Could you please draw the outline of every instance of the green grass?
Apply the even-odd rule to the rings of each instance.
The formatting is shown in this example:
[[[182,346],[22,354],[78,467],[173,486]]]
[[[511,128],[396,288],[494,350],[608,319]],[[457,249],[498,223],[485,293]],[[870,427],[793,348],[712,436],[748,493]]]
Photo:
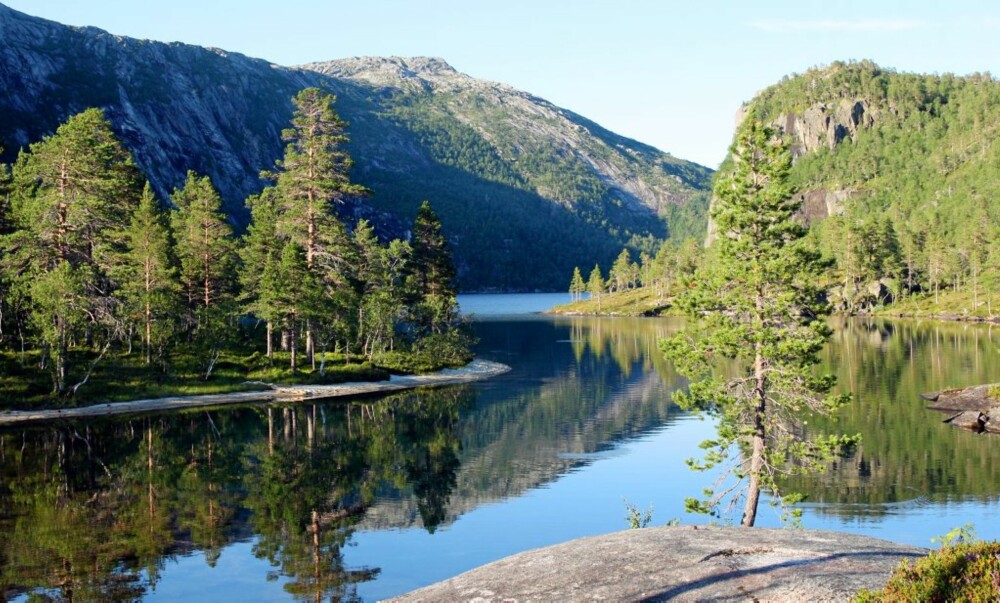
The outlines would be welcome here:
[[[286,385],[299,384],[327,384],[357,381],[377,381],[387,379],[391,373],[431,372],[457,363],[435,359],[433,355],[397,353],[381,356],[372,363],[361,357],[327,353],[324,374],[319,374],[320,360],[318,356],[315,371],[307,364],[293,373],[289,368],[289,353],[275,352],[273,362],[260,353],[247,354],[229,350],[220,355],[209,378],[205,379],[206,359],[177,353],[170,355],[167,361],[145,365],[140,354],[108,354],[98,363],[89,380],[73,396],[53,394],[50,372],[39,368],[40,354],[31,350],[24,355],[9,351],[0,351],[0,410],[77,407],[97,403],[177,396],[212,394],[256,390],[266,387],[261,383]],[[70,374],[67,381],[71,385],[80,381],[97,354],[89,351],[77,350],[70,353]],[[300,355],[300,362],[304,363],[305,355]]]
[[[651,287],[643,287],[619,292],[603,294],[600,299],[594,298],[557,306],[548,312],[555,314],[580,315],[639,316],[658,316],[668,314],[672,311],[671,298],[666,296],[659,297]]]
[[[980,285],[978,295],[974,295],[970,286],[960,291],[948,290],[940,291],[936,298],[934,293],[914,295],[898,299],[895,303],[877,308],[871,314],[885,316],[898,316],[968,320],[995,320],[1000,318],[1000,295],[996,294],[994,286]]]

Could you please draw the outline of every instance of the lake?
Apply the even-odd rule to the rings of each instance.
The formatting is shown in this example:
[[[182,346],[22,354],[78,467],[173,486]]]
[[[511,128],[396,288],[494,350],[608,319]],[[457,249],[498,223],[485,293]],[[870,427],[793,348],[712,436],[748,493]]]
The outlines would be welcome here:
[[[626,501],[642,510],[652,507],[654,526],[675,519],[685,524],[706,523],[707,517],[684,514],[683,500],[711,484],[713,476],[690,471],[683,461],[699,454],[698,443],[713,433],[713,423],[681,412],[671,402],[671,392],[684,385],[657,348],[657,340],[681,328],[678,319],[552,317],[535,314],[568,296],[461,296],[462,308],[475,314],[479,356],[511,365],[511,373],[483,383],[343,402],[236,408],[76,422],[0,432],[0,591],[6,599],[25,600],[33,593],[67,599],[253,601],[326,598],[373,601],[437,581],[515,552],[585,536],[626,529]],[[803,527],[847,531],[924,546],[956,526],[972,522],[979,538],[1000,539],[1000,439],[957,430],[942,423],[943,415],[924,409],[919,392],[993,381],[1000,372],[1000,334],[988,325],[838,319],[822,363],[855,398],[836,420],[809,420],[809,429],[863,434],[862,447],[824,474],[786,485],[807,494]],[[777,512],[764,504],[757,524],[779,526]]]

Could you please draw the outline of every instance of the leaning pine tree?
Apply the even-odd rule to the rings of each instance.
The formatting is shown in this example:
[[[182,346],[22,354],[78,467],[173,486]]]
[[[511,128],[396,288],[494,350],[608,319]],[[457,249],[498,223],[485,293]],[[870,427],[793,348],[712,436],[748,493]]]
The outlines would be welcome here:
[[[830,413],[846,402],[849,396],[829,394],[836,379],[831,375],[817,376],[813,368],[831,331],[823,319],[828,309],[818,285],[822,264],[818,254],[803,245],[806,228],[793,219],[801,204],[787,181],[792,159],[788,148],[774,131],[749,118],[739,129],[731,150],[733,168],[717,182],[712,218],[717,226],[717,259],[698,272],[678,302],[692,319],[691,327],[660,345],[681,373],[693,378],[688,391],[675,393],[675,400],[684,408],[706,412],[718,418],[718,437],[702,444],[708,452],[702,461],[690,460],[692,468],[727,467],[716,486],[705,491],[706,499],[687,499],[688,510],[718,515],[720,507],[733,508],[744,498],[742,526],[754,526],[761,490],[767,489],[786,517],[799,517],[799,511],[790,507],[802,497],[781,491],[779,481],[781,474],[820,471],[830,459],[856,442],[857,437],[834,436],[812,437],[802,429],[803,412]],[[740,369],[722,376],[728,361],[736,361]]]

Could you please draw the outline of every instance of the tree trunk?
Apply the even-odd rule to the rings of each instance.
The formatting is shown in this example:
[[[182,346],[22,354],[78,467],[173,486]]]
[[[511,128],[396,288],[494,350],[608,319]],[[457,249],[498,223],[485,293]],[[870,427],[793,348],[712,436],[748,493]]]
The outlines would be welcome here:
[[[273,360],[273,326],[271,322],[267,320],[266,325],[266,356],[269,360]]]
[[[293,325],[289,332],[290,365],[291,370],[294,372],[296,369],[297,354],[296,335],[296,329],[293,319],[292,323]]]
[[[754,396],[757,402],[753,412],[753,424],[752,449],[748,485],[745,506],[741,524],[746,527],[753,527],[756,517],[760,494],[761,473],[763,469],[765,448],[765,428],[766,396],[763,358],[758,351],[754,365],[755,378],[756,382]]]
[[[273,411],[272,407],[267,409],[268,425],[268,451],[271,456],[274,452],[274,424]]]
[[[151,314],[151,305],[147,298],[145,306],[145,338],[146,356],[145,361],[146,365],[151,364],[151,321],[152,323]]]

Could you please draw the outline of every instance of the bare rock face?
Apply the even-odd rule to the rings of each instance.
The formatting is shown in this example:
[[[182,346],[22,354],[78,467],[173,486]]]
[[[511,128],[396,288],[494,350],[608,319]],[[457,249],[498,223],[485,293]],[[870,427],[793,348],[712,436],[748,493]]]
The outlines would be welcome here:
[[[795,141],[792,147],[793,158],[798,158],[805,154],[825,147],[831,149],[848,139],[852,140],[859,130],[874,125],[875,119],[867,101],[863,99],[842,99],[835,103],[822,103],[811,106],[800,114],[792,113],[779,115],[772,123],[783,132],[792,135]]]
[[[397,601],[475,601],[479,602],[608,600],[615,601],[848,601],[860,588],[880,589],[901,561],[926,555],[927,550],[856,535],[806,530],[722,527],[660,527],[626,531],[583,539],[521,553],[393,599]]]
[[[770,124],[782,133],[792,135],[791,153],[794,161],[807,154],[823,148],[833,149],[839,144],[853,141],[860,130],[873,127],[879,117],[876,112],[865,99],[842,99],[834,103],[817,103],[798,113],[781,113]],[[806,224],[842,213],[846,203],[854,193],[850,190],[811,189],[799,192],[803,203],[799,216]],[[715,225],[710,220],[705,245],[710,244],[716,235]],[[747,114],[745,106],[736,115],[736,126],[740,125]],[[712,205],[717,201],[713,196]]]

